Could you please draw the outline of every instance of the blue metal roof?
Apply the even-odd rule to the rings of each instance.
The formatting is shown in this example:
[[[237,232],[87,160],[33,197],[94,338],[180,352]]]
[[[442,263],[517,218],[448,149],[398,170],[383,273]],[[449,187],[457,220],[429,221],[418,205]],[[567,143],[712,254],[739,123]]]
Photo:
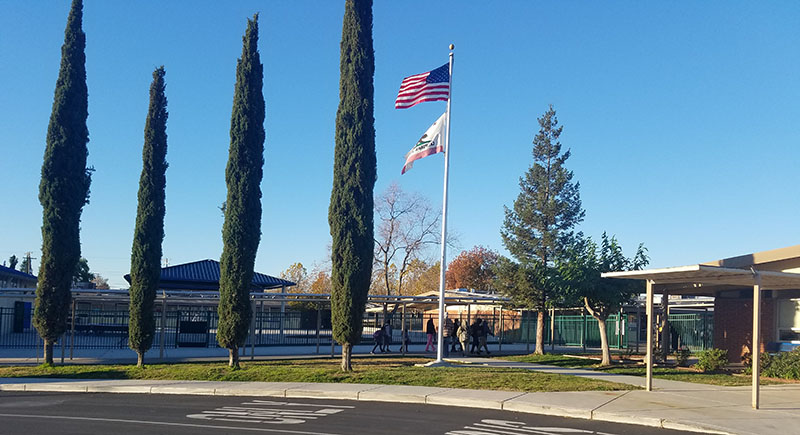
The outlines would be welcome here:
[[[0,265],[0,273],[9,276],[35,281],[38,280],[36,276],[26,273],[4,266]]]
[[[160,278],[159,289],[166,289],[219,290],[220,263],[214,260],[206,259],[162,268]],[[255,272],[253,278],[251,288],[256,289],[267,289],[294,286],[294,282]],[[130,283],[130,275],[126,274],[124,278]]]

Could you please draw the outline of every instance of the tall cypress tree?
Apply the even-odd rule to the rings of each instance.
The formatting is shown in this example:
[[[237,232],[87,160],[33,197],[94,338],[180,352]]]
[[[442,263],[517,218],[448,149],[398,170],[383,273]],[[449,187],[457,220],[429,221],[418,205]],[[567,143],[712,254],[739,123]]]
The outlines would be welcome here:
[[[70,291],[73,275],[80,257],[80,218],[83,206],[88,202],[89,188],[91,181],[91,170],[86,167],[88,153],[87,144],[89,140],[86,122],[88,115],[88,96],[85,65],[85,35],[82,30],[82,0],[73,0],[68,18],[62,50],[62,57],[47,134],[41,176],[39,199],[43,208],[42,253],[36,293],[36,300],[33,322],[44,342],[44,364],[53,364],[53,344],[66,330],[71,295]]]
[[[342,344],[342,371],[352,371],[351,360],[352,346],[360,341],[362,330],[362,320],[369,288],[373,261],[373,191],[376,175],[375,135],[373,109],[373,97],[374,55],[372,35],[372,0],[347,0],[345,4],[340,61],[340,99],[336,119],[333,185],[329,210],[329,221],[332,244],[331,304],[334,339]]]
[[[229,366],[239,368],[239,349],[245,342],[252,313],[249,296],[254,270],[254,264],[261,233],[260,229],[262,209],[260,184],[263,176],[265,129],[264,131],[265,105],[262,92],[263,70],[258,50],[258,13],[252,20],[248,19],[248,24],[243,40],[242,56],[238,61],[231,124],[229,158],[226,170],[226,181],[228,190],[224,215],[223,236],[223,250],[221,258],[219,317],[217,340],[221,346],[229,349]]]
[[[510,210],[506,206],[504,224],[501,234],[504,244],[513,257],[519,261],[521,267],[516,269],[516,276],[507,276],[515,270],[512,266],[499,269],[510,272],[499,277],[512,284],[504,286],[530,290],[528,295],[511,294],[511,296],[538,311],[536,341],[536,354],[544,353],[543,341],[544,333],[544,310],[557,286],[555,278],[555,262],[573,241],[573,227],[584,219],[579,192],[579,183],[572,182],[573,174],[564,165],[570,155],[570,150],[562,153],[559,138],[564,127],[558,124],[555,110],[551,106],[539,120],[540,129],[533,141],[533,164],[519,181],[521,191]],[[521,276],[530,278],[530,282],[514,286],[513,282]]]
[[[169,165],[166,161],[167,145],[166,123],[168,118],[167,101],[165,94],[164,67],[162,66],[153,71],[153,78],[150,88],[150,102],[145,126],[143,152],[143,167],[140,178],[137,214],[131,257],[131,279],[129,313],[129,347],[137,352],[138,358],[137,365],[142,368],[144,355],[151,347],[155,331],[153,307],[161,270],[162,243],[164,236],[166,170]]]

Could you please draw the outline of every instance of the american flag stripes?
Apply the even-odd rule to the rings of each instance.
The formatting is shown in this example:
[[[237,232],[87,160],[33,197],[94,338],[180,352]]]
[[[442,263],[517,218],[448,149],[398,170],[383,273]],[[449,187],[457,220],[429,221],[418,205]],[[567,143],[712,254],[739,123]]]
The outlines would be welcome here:
[[[429,101],[445,101],[449,98],[450,84],[449,64],[447,64],[428,72],[407,77],[402,82],[395,104],[396,109],[403,109],[412,107],[419,103]]]

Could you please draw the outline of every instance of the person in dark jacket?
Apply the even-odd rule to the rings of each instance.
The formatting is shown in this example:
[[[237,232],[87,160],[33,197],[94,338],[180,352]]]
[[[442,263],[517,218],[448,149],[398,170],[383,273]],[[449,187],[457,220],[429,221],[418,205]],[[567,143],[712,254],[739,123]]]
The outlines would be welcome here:
[[[477,354],[480,355],[480,346],[479,339],[481,331],[481,327],[482,319],[477,318],[470,327],[470,335],[472,339],[472,345],[471,343],[470,353],[474,354],[477,347]]]
[[[435,352],[436,350],[434,342],[434,338],[436,334],[436,328],[433,319],[429,318],[426,324],[427,343],[425,350],[426,352],[431,351]]]
[[[488,350],[487,341],[488,335],[494,336],[493,332],[489,329],[488,320],[481,323],[479,334],[479,340],[478,351],[479,355],[482,346],[486,351],[486,355],[490,354],[490,351]]]
[[[379,348],[382,353],[384,350],[384,329],[382,328],[376,330],[373,334],[373,338],[375,343],[373,348],[370,353],[374,354],[376,349]]]
[[[458,332],[460,325],[460,319],[455,319],[453,323],[451,334],[451,340],[452,344],[450,350],[451,352],[455,352],[459,351],[460,344],[458,336]]]

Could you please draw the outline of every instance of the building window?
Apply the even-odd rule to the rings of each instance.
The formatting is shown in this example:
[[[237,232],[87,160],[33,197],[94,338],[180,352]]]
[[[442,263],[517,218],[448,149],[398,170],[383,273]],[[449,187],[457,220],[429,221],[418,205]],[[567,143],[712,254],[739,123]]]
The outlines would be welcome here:
[[[800,299],[783,299],[778,301],[778,337],[779,341],[800,343]]]

